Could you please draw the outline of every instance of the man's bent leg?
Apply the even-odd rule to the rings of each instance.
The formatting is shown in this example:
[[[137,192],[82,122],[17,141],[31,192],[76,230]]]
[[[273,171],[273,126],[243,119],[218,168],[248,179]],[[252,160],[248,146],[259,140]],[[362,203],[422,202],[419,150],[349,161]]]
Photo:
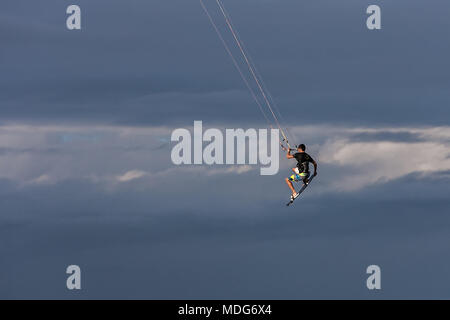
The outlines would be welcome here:
[[[292,182],[288,179],[290,178],[285,178],[285,180],[292,192],[292,194],[296,194],[296,190],[294,188]]]

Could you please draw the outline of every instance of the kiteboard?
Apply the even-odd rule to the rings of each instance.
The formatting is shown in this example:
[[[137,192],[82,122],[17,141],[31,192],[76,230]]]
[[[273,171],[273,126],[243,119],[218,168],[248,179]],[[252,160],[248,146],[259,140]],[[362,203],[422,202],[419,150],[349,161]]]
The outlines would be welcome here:
[[[300,197],[301,193],[303,193],[303,192],[310,184],[311,183],[315,176],[313,174],[313,177],[312,175],[310,179],[309,177],[309,180],[307,184],[302,186],[300,190],[298,192],[299,195],[295,199],[291,199],[286,205],[286,206],[290,206],[294,201]]]

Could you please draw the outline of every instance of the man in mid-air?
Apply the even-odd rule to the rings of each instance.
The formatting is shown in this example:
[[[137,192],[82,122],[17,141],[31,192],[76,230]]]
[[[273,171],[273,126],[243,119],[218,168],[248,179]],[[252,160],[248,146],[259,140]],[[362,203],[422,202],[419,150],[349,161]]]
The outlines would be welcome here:
[[[297,182],[301,180],[305,186],[309,183],[309,178],[310,174],[309,169],[309,163],[311,162],[314,167],[314,171],[313,176],[317,176],[317,164],[311,156],[305,152],[306,148],[305,144],[300,144],[297,148],[297,152],[293,155],[290,154],[291,149],[287,149],[287,153],[286,157],[289,159],[295,158],[297,161],[297,166],[294,168],[292,168],[294,174],[287,178],[285,180],[292,192],[291,200],[295,199],[300,195],[296,191],[293,185],[293,181]]]

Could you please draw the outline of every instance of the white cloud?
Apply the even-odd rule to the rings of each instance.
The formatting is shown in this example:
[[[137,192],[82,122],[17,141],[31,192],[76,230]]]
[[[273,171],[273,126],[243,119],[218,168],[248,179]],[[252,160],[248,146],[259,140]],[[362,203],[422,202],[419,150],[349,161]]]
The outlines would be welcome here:
[[[44,174],[40,176],[27,182],[26,183],[26,184],[33,185],[37,185],[50,184],[54,183],[54,182],[50,176],[46,174]]]
[[[131,170],[122,175],[116,177],[119,182],[127,182],[144,177],[144,176],[148,175],[148,173],[144,171],[136,170]]]
[[[339,180],[335,185],[339,184],[340,188],[347,190],[353,190],[382,181],[388,181],[402,177],[413,173],[422,174],[450,170],[450,149],[448,144],[433,142],[413,142],[409,143],[384,141],[368,142],[353,142],[347,139],[338,140],[329,142],[321,148],[320,157],[321,163],[325,163],[337,165],[341,167],[354,169],[354,172],[343,176]]]
[[[233,166],[174,166],[170,159],[170,145],[161,148],[161,139],[170,137],[172,128],[160,127],[141,128],[104,126],[89,127],[83,126],[51,126],[5,125],[0,127],[0,178],[7,178],[25,186],[30,185],[55,183],[67,179],[86,179],[93,183],[114,186],[123,182],[131,182],[140,179],[150,187],[162,179],[171,178],[182,175],[186,180],[199,174],[206,176],[221,175],[244,175],[260,167],[247,165]],[[395,128],[355,128],[318,125],[292,128],[290,129],[308,145],[308,150],[319,163],[319,172],[322,176],[320,187],[329,190],[355,190],[373,184],[397,179],[410,174],[415,174],[419,177],[427,174],[450,171],[450,127],[411,128],[407,127]],[[404,133],[417,138],[402,142],[401,137],[395,141],[380,138],[385,133]],[[284,154],[280,153],[283,170],[279,175],[287,175],[294,162],[284,160]],[[356,136],[361,134],[374,135],[366,142]],[[324,176],[328,171],[323,168],[333,170],[333,177]]]

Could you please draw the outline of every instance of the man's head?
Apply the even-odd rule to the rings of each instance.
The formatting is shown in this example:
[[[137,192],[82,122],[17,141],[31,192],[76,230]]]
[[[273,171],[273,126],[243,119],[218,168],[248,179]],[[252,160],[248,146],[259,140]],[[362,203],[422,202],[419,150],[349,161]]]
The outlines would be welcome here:
[[[303,152],[307,149],[306,148],[305,144],[299,144],[297,148],[298,152]]]

